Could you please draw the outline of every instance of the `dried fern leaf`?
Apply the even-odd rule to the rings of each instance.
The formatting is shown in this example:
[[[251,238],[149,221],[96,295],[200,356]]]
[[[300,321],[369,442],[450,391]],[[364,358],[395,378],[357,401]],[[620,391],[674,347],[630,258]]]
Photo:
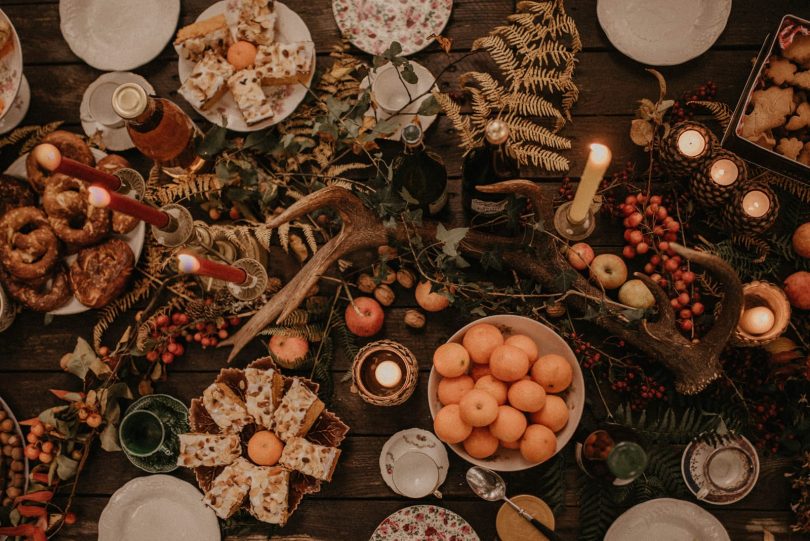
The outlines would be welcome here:
[[[524,142],[519,142],[509,146],[509,151],[520,163],[530,163],[536,167],[540,167],[551,172],[564,172],[568,170],[570,166],[569,160],[558,153],[554,152],[533,144]]]
[[[496,35],[489,35],[475,40],[472,47],[473,50],[486,49],[498,66],[501,71],[506,74],[514,74],[520,70],[520,61],[504,39]]]
[[[36,129],[21,147],[20,152],[22,154],[29,152],[45,138],[46,136],[55,131],[63,124],[63,121],[56,121],[44,125]]]
[[[93,340],[94,348],[97,350],[101,347],[104,334],[113,322],[124,312],[128,310],[137,302],[147,296],[154,287],[153,281],[147,277],[137,281],[129,292],[115,300],[104,308],[102,309],[101,316],[93,328]]]
[[[279,242],[283,250],[287,253],[289,253],[289,241],[290,223],[284,223],[278,227]]]
[[[344,174],[349,171],[360,170],[367,169],[370,165],[370,164],[355,162],[353,163],[349,163],[337,165],[333,165],[328,168],[324,174],[327,176],[332,177],[340,176]]]
[[[513,115],[508,115],[502,119],[510,126],[510,133],[514,134],[518,140],[532,141],[533,143],[559,150],[572,148],[570,139],[555,134],[546,128],[536,123],[521,117]]]
[[[38,130],[40,126],[33,125],[29,125],[14,130],[8,135],[0,140],[0,148],[8,146],[14,145],[26,139]]]
[[[698,100],[696,101],[688,101],[688,105],[696,105],[707,109],[720,124],[724,130],[727,128],[731,120],[734,111],[725,103],[717,101]]]
[[[280,325],[289,327],[292,326],[301,326],[305,325],[309,323],[309,311],[302,309],[294,309],[285,319],[280,322]]]
[[[547,91],[552,92],[565,92],[570,90],[575,87],[570,74],[566,71],[562,71],[551,68],[537,67],[531,67],[523,71],[517,72],[510,77],[513,90],[523,88],[535,92]]]
[[[461,106],[457,103],[448,95],[441,92],[433,92],[433,96],[442,108],[461,138],[461,148],[469,150],[475,147],[479,143],[476,139],[476,134],[472,127],[469,117],[461,114]]]
[[[298,226],[304,234],[307,244],[309,248],[313,254],[318,251],[318,244],[315,236],[313,227],[309,224],[305,223],[299,223]]]

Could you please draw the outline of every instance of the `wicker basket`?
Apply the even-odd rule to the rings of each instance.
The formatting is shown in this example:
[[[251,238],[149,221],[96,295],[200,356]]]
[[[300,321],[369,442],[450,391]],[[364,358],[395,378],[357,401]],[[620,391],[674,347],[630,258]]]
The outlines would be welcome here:
[[[736,155],[724,149],[717,149],[701,168],[689,177],[689,186],[692,197],[697,203],[705,208],[714,208],[723,206],[747,180],[748,175],[746,163]],[[727,185],[723,185],[714,181],[711,176],[711,169],[718,160],[729,160],[738,167],[738,175],[735,181]]]
[[[408,400],[415,390],[418,379],[419,370],[418,363],[414,355],[408,348],[397,342],[389,340],[382,340],[367,344],[358,353],[353,362],[352,371],[353,391],[358,393],[365,402],[379,406],[397,406]],[[392,394],[382,396],[375,394],[367,388],[363,381],[362,370],[365,364],[373,354],[382,351],[391,353],[403,361],[404,366],[403,375],[404,384]]]
[[[773,341],[785,332],[790,321],[791,311],[790,304],[784,292],[779,286],[764,281],[755,281],[743,285],[743,294],[744,298],[743,311],[758,306],[764,306],[768,308],[774,313],[775,319],[773,327],[766,333],[759,335],[753,335],[742,330],[738,325],[732,338],[732,345],[744,347],[756,347],[764,345]]]
[[[675,125],[670,132],[661,142],[659,152],[660,162],[666,173],[677,178],[686,177],[698,170],[713,153],[718,145],[717,137],[703,124],[691,121],[684,121]],[[696,130],[703,136],[707,143],[702,152],[695,156],[687,156],[678,151],[678,140],[682,133],[688,130]]]

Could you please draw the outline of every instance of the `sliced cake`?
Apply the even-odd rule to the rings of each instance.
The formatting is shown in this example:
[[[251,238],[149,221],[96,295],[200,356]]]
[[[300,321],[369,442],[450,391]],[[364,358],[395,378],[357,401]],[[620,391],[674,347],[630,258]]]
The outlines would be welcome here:
[[[227,15],[231,25],[235,30],[235,40],[244,40],[259,45],[271,44],[275,39],[275,26],[277,18],[272,0],[229,0]]]
[[[317,395],[302,383],[300,379],[295,378],[290,388],[284,396],[279,406],[274,413],[275,433],[285,442],[292,438],[306,435],[315,421],[324,409],[324,404],[318,399]]]
[[[214,422],[226,433],[239,433],[248,424],[253,420],[248,413],[244,401],[229,387],[223,383],[212,383],[203,393],[203,405]]]
[[[287,441],[279,461],[281,465],[323,481],[331,481],[332,476],[341,452],[338,448],[322,446],[299,437],[294,437]]]
[[[230,32],[226,19],[224,15],[219,15],[208,19],[200,21],[184,27],[178,31],[175,43],[179,53],[182,57],[195,62],[202,58],[205,52],[210,50],[220,55],[224,55],[231,41]]]
[[[253,466],[249,461],[241,457],[224,468],[220,474],[214,479],[210,488],[205,494],[204,502],[211,507],[220,518],[227,519],[236,512],[244,500],[250,488],[250,479]]]
[[[308,81],[311,70],[314,53],[314,44],[310,42],[297,42],[295,43],[275,43],[259,46],[257,53],[255,63],[262,80],[262,84],[269,86],[275,86],[291,84],[298,82],[304,84]]]
[[[233,66],[224,59],[226,58],[210,50],[205,52],[203,57],[195,66],[192,72],[183,83],[179,90],[180,94],[194,107],[201,110],[206,109],[216,102],[228,89],[227,82],[234,72]]]
[[[234,434],[195,434],[179,434],[180,450],[178,460],[178,465],[188,467],[206,466],[210,467],[230,464],[241,456],[240,440],[238,436]]]
[[[252,69],[238,71],[227,82],[235,101],[247,124],[253,124],[274,117],[274,100],[266,96],[262,88],[261,80],[256,70]]]
[[[257,424],[268,429],[273,428],[273,414],[281,400],[283,392],[283,381],[280,375],[273,369],[264,370],[255,368],[246,368],[244,372],[247,383],[247,388],[245,393],[247,410]]]
[[[281,467],[266,467],[254,466],[250,474],[251,478],[249,496],[251,513],[258,519],[264,522],[283,525],[287,522],[288,514],[289,472]]]

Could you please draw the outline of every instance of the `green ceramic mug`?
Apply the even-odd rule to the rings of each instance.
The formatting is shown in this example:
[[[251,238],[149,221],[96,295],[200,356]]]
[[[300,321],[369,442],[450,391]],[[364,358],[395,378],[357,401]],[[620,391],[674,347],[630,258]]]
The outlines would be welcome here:
[[[124,451],[131,455],[139,457],[147,457],[159,452],[167,454],[172,454],[165,444],[165,428],[160,418],[154,413],[148,410],[135,410],[127,414],[121,422],[119,429],[119,440]]]

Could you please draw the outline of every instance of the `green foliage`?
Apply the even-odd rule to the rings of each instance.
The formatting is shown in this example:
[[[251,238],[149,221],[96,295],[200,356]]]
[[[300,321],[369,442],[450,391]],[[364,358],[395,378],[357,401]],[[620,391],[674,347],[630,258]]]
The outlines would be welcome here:
[[[579,521],[580,527],[578,537],[578,541],[601,541],[604,537],[606,531],[621,512],[623,502],[627,499],[628,489],[624,487],[614,487],[590,478],[583,474],[581,478],[583,483],[580,493],[580,513]]]
[[[643,410],[637,417],[627,405],[620,405],[614,412],[614,421],[622,425],[633,429],[641,435],[647,441],[662,444],[676,444],[685,445],[695,438],[704,434],[717,431],[728,426],[721,413],[699,410],[691,407],[678,411],[672,408],[668,408],[657,414]]]
[[[559,453],[550,461],[543,466],[545,470],[536,481],[536,487],[535,492],[542,495],[543,500],[551,507],[554,514],[558,515],[563,512],[565,504],[564,498],[565,494],[565,476],[566,462],[564,453]]]

